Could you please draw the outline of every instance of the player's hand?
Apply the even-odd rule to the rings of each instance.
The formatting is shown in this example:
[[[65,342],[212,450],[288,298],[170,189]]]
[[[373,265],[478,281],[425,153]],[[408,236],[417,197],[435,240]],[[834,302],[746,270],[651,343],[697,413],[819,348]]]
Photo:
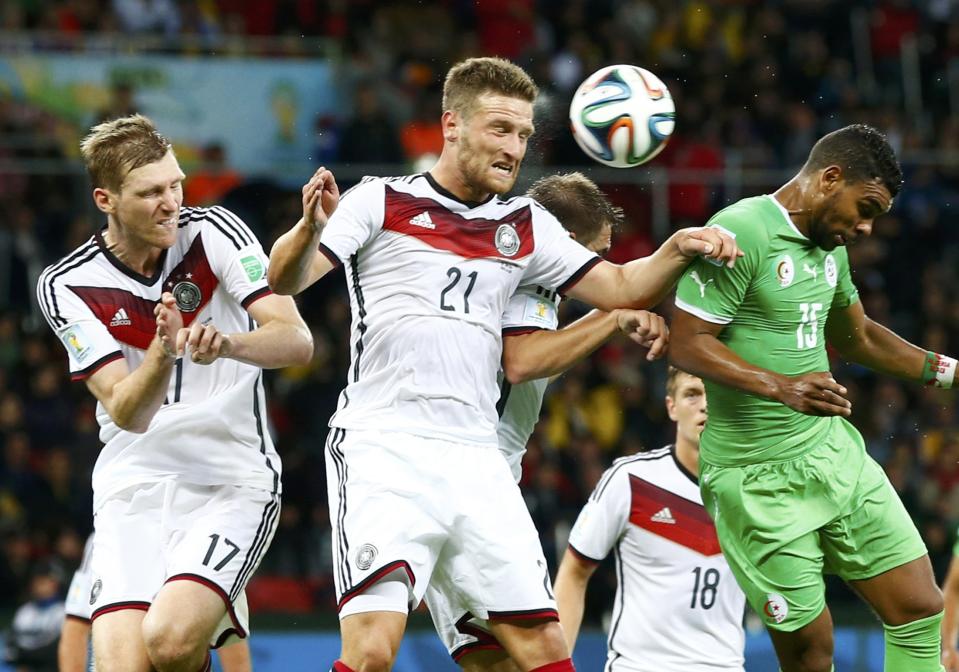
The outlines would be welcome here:
[[[192,362],[204,365],[212,364],[217,358],[229,356],[231,348],[231,342],[228,335],[221,333],[212,322],[202,323],[194,321],[189,328],[181,328],[177,336],[177,353],[185,356],[188,352]]]
[[[173,358],[178,357],[177,336],[183,326],[182,316],[177,307],[175,299],[171,293],[166,292],[162,294],[160,302],[156,304],[154,312],[157,326],[156,333],[167,356]]]
[[[959,672],[959,651],[954,647],[947,646],[943,649],[941,662],[944,667],[946,672]]]
[[[660,358],[666,354],[669,338],[669,331],[663,318],[657,314],[643,310],[618,310],[617,315],[617,322],[619,329],[625,333],[632,340],[649,350],[646,357],[649,362]]]
[[[846,397],[847,389],[838,383],[829,372],[815,372],[796,376],[785,377],[779,389],[778,400],[793,409],[805,414],[819,416],[838,416],[849,417],[851,413],[851,403]]]
[[[324,167],[320,167],[302,189],[303,220],[306,225],[317,232],[322,231],[331,216],[337,208],[340,194],[333,173]]]
[[[714,227],[693,227],[679,230],[674,236],[677,247],[683,256],[690,258],[700,255],[712,261],[718,265],[725,265],[731,269],[734,265],[736,260],[743,255],[734,238],[721,230]]]

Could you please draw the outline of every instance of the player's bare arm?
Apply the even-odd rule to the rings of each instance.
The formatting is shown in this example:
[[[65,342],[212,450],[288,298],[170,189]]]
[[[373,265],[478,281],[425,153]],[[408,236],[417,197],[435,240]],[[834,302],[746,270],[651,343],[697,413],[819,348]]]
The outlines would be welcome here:
[[[87,387],[103,406],[116,425],[124,430],[136,433],[145,432],[154,416],[164,402],[176,358],[175,345],[176,335],[182,327],[182,318],[171,295],[167,294],[155,309],[157,334],[149,346],[142,364],[131,372],[125,360],[121,359],[107,364],[86,379]]]
[[[951,387],[955,369],[954,364],[949,370],[947,358],[926,351],[902,338],[887,328],[870,319],[865,313],[861,301],[844,308],[834,308],[830,313],[825,327],[827,339],[843,358],[882,373],[905,379],[924,382],[943,387]],[[927,363],[931,359],[937,359],[946,370],[939,372],[942,380],[937,382],[936,374]]]
[[[559,567],[554,585],[554,590],[560,619],[569,649],[572,654],[580,630],[584,613],[587,584],[599,565],[584,559],[567,549]]]
[[[88,653],[88,647],[91,625],[89,621],[68,615],[63,622],[58,648],[58,669],[62,672],[86,672],[89,668],[87,663]]]
[[[507,380],[513,384],[555,376],[564,372],[593,352],[620,331],[628,335],[630,339],[649,350],[647,360],[652,361],[661,357],[666,353],[669,339],[669,331],[662,316],[646,311],[620,309],[609,312],[595,310],[564,328],[555,331],[541,330],[515,335],[505,334],[503,341],[503,367]]]
[[[947,575],[942,589],[945,608],[941,627],[942,639],[942,662],[947,672],[959,672],[959,650],[957,650],[957,639],[959,639],[959,556],[954,555],[951,561]]]
[[[569,295],[608,312],[617,308],[648,309],[658,304],[670,292],[689,263],[696,257],[700,255],[717,263],[732,267],[742,254],[733,237],[716,228],[710,227],[680,229],[676,232],[652,255],[620,265],[604,262],[596,265],[569,291]]]
[[[815,372],[794,376],[786,376],[748,363],[720,341],[718,337],[725,325],[712,323],[678,309],[671,325],[672,333],[670,361],[676,367],[703,378],[715,381],[728,387],[777,401],[803,414],[824,416],[851,416],[851,403],[846,399],[847,389],[836,382],[830,372]]]
[[[278,238],[271,251],[268,278],[269,285],[276,294],[295,295],[316,282],[334,267],[333,263],[319,251],[319,242],[323,230],[339,202],[339,190],[331,171],[321,166],[302,189],[303,216],[289,231]]]
[[[312,356],[313,342],[311,333],[299,314],[291,297],[269,295],[261,298],[249,306],[248,311],[259,326],[253,331],[244,333],[222,334],[212,322],[202,323],[194,321],[189,328],[181,328],[177,335],[176,352],[182,356],[189,356],[194,363],[208,365],[220,358],[230,358],[265,369],[280,368],[287,366],[307,364]],[[165,292],[165,299],[173,296]]]

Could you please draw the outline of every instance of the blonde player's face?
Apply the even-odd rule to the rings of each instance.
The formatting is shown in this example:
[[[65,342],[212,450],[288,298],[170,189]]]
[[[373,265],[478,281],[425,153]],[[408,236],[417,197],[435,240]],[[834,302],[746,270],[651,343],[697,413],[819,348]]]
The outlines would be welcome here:
[[[504,194],[511,190],[518,176],[519,169],[526,152],[528,140],[533,132],[533,109],[531,103],[521,99],[490,93],[478,96],[473,105],[472,111],[462,127],[462,133],[458,139],[457,165],[463,181],[477,194]]]
[[[678,433],[693,445],[698,446],[700,437],[704,429],[707,418],[707,409],[705,389],[701,379],[692,375],[681,373],[678,377],[675,396],[667,397],[667,408],[670,418],[677,423]]]
[[[183,200],[182,183],[185,176],[171,150],[161,160],[137,168],[129,172],[123,182],[118,194],[113,194],[115,209],[113,215],[125,236],[143,246],[167,249],[175,243],[178,228],[179,212]]]

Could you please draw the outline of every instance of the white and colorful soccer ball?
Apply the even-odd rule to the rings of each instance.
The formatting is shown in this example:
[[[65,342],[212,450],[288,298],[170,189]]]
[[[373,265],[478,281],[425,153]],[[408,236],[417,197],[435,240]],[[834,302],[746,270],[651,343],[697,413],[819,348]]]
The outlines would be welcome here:
[[[639,165],[655,157],[665,146],[675,127],[675,106],[667,87],[657,76],[647,70],[633,65],[621,64],[602,68],[586,79],[575,92],[570,107],[570,121],[575,140],[582,150],[593,159],[606,165],[621,168]]]

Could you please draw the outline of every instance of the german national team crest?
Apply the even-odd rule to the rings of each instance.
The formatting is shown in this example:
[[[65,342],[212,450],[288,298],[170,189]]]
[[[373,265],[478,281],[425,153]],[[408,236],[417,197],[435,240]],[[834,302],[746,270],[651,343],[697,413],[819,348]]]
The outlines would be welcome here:
[[[510,224],[504,223],[499,226],[496,231],[494,241],[495,246],[498,252],[504,256],[511,257],[518,253],[520,246],[520,238],[515,228]]]
[[[366,570],[372,566],[378,552],[375,546],[367,543],[359,547],[356,553],[356,564],[359,569]]]
[[[178,309],[182,312],[195,312],[200,305],[202,298],[201,290],[198,285],[188,280],[184,280],[175,284],[172,290]]]
[[[95,603],[102,589],[102,581],[98,578],[94,583],[91,590],[89,602],[91,606]]]

